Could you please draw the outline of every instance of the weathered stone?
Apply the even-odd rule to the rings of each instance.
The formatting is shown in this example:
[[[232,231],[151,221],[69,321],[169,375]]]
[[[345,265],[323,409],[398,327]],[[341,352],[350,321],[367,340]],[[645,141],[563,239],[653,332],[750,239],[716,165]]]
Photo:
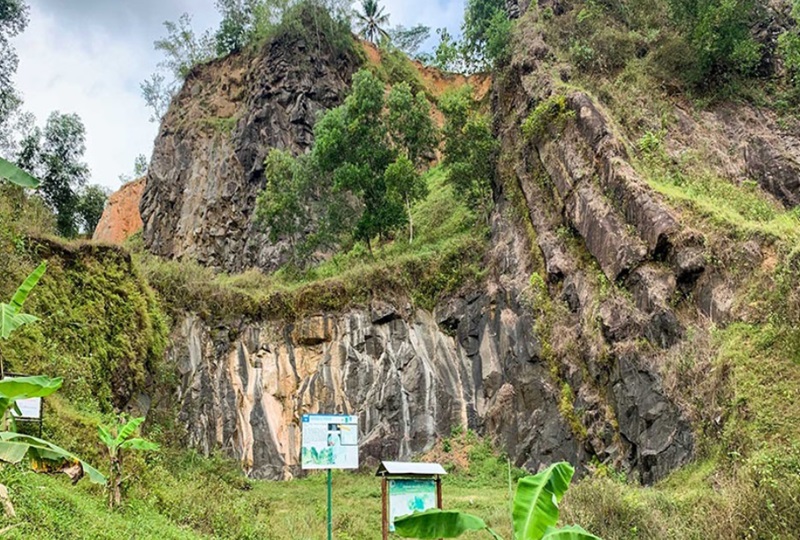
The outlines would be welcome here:
[[[747,174],[758,182],[762,189],[772,194],[789,209],[800,204],[800,163],[789,155],[782,154],[779,150],[760,137],[753,137],[744,149]]]
[[[165,117],[156,141],[140,206],[144,227],[144,245],[155,254],[172,258],[192,258],[205,265],[228,271],[240,271],[254,267],[273,270],[286,261],[288,244],[285,240],[274,243],[254,223],[255,198],[265,185],[264,160],[271,147],[298,154],[309,148],[313,138],[313,127],[319,112],[340,104],[359,61],[354,57],[338,51],[323,39],[309,48],[297,35],[281,35],[266,46],[259,55],[241,53],[193,69]]]
[[[663,477],[670,471],[686,463],[692,455],[693,443],[690,427],[678,408],[663,395],[660,389],[660,383],[651,371],[642,367],[633,349],[629,348],[619,354],[616,360],[611,389],[614,399],[620,433],[631,445],[634,462],[638,464],[638,469],[642,482],[651,483]]]

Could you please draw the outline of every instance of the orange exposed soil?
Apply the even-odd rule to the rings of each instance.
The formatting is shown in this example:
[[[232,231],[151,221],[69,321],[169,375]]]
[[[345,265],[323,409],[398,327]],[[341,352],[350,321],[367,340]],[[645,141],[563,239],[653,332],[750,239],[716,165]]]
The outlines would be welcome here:
[[[141,229],[143,225],[139,210],[139,204],[145,184],[145,177],[123,185],[118,191],[112,194],[94,233],[93,240],[115,243],[120,243]]]

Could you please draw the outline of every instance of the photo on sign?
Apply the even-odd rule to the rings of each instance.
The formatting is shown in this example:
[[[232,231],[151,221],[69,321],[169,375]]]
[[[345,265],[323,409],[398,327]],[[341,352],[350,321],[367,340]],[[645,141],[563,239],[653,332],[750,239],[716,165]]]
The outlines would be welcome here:
[[[358,430],[357,417],[346,415],[314,415],[310,414],[302,416],[302,434],[301,465],[302,469],[351,469],[358,468]]]

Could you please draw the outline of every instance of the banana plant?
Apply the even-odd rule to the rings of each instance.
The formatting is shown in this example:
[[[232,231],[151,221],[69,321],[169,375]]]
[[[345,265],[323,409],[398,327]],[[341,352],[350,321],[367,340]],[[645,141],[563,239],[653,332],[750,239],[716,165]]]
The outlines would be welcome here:
[[[36,188],[40,186],[40,181],[23,170],[3,158],[0,158],[0,179],[5,179],[16,185],[27,188]]]
[[[0,378],[0,421],[4,430],[0,432],[0,461],[15,464],[26,458],[30,461],[31,468],[38,472],[65,472],[75,483],[87,473],[92,482],[105,484],[105,477],[96,469],[70,452],[54,444],[39,438],[15,432],[12,411],[20,413],[16,402],[23,399],[46,397],[58,390],[62,384],[62,379],[43,376]],[[22,326],[39,320],[34,315],[22,313],[21,309],[25,301],[46,270],[46,264],[42,263],[31,273],[17,290],[8,304],[0,302],[0,339],[7,340],[13,332]],[[0,377],[4,374],[2,360],[0,355]],[[10,419],[12,431],[6,431]],[[4,170],[0,162],[0,177]]]
[[[28,276],[12,297],[10,303],[0,303],[0,338],[7,340],[14,331],[27,324],[38,321],[38,318],[32,315],[20,312],[24,303],[33,288],[40,280],[46,270],[46,263],[43,262]]]
[[[129,450],[148,451],[156,451],[160,449],[159,445],[141,438],[132,437],[145,418],[140,417],[131,419],[120,427],[118,432],[112,427],[98,426],[98,434],[100,439],[106,446],[110,462],[109,508],[113,508],[121,503],[122,478],[122,465],[123,451]]]
[[[515,540],[601,540],[596,536],[576,525],[568,527],[555,528],[559,515],[558,505],[567,489],[574,474],[574,469],[568,462],[561,462],[552,465],[540,473],[520,479],[514,499],[512,517]],[[468,531],[485,531],[496,540],[503,539],[480,518],[467,513],[434,509],[398,518],[394,521],[396,533],[403,538],[433,539],[438,538],[455,538]]]

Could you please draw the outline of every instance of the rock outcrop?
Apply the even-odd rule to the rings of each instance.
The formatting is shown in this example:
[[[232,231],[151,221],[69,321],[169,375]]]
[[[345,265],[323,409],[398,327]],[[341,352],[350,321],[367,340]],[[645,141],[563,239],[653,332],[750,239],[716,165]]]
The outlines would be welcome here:
[[[504,290],[490,296],[477,294],[459,298],[433,313],[416,309],[404,318],[390,306],[313,317],[293,323],[245,323],[235,327],[212,326],[191,314],[176,328],[169,357],[178,367],[181,379],[179,400],[181,422],[187,427],[189,444],[206,452],[220,447],[239,459],[250,475],[261,478],[285,478],[299,471],[300,415],[310,412],[334,412],[358,415],[361,433],[360,448],[361,459],[408,459],[432,448],[438,438],[448,436],[456,426],[470,428],[495,439],[518,465],[534,470],[547,463],[564,459],[580,465],[593,456],[618,456],[620,465],[637,471],[645,481],[655,480],[686,460],[692,449],[691,435],[677,408],[661,394],[657,378],[632,356],[622,356],[602,389],[619,413],[619,432],[604,419],[600,437],[577,432],[558,409],[563,389],[553,381],[529,312]],[[587,415],[598,412],[582,394]]]
[[[93,236],[93,240],[119,244],[142,229],[142,221],[139,209],[139,205],[145,185],[145,179],[141,178],[124,184],[117,192],[111,195],[95,230]]]
[[[260,53],[241,53],[195,68],[172,103],[163,121],[156,142],[141,203],[145,246],[154,254],[171,258],[189,257],[207,266],[233,272],[255,267],[273,271],[284,261],[286,244],[271,244],[253,222],[256,196],[264,188],[263,161],[271,147],[299,153],[311,146],[315,121],[319,112],[337,106],[343,98],[359,61],[353,52],[335,47],[323,38],[310,40],[298,35],[283,33],[270,41]],[[314,27],[313,18],[305,23]]]

